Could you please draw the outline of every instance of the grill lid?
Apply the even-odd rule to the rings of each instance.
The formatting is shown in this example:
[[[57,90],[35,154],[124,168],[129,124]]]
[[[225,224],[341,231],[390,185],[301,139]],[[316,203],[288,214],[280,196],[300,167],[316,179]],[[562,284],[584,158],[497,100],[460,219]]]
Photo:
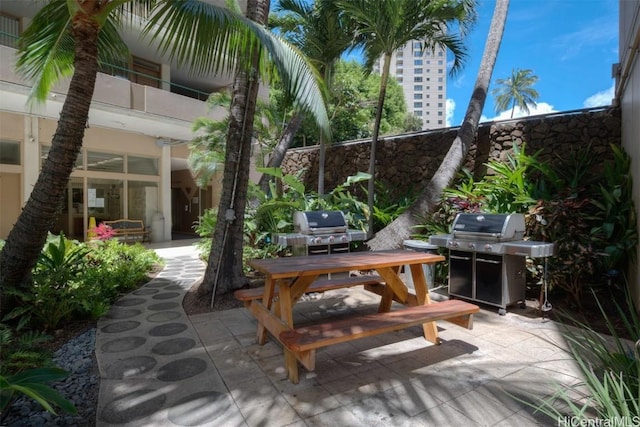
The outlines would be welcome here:
[[[499,214],[477,213],[458,213],[452,225],[453,230],[452,233],[455,237],[462,238],[475,238],[505,241],[522,239],[525,229],[524,215],[520,214]]]
[[[294,228],[297,232],[305,234],[338,233],[343,233],[347,231],[347,226],[346,219],[342,211],[306,211],[302,212],[295,212],[293,219]]]

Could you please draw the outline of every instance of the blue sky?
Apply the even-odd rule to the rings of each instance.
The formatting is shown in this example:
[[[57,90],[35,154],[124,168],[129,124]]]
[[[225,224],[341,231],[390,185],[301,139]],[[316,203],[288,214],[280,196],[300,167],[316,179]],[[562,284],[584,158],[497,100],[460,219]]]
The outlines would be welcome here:
[[[491,90],[496,79],[507,79],[511,74],[512,69],[529,69],[539,78],[534,87],[539,92],[538,107],[531,108],[530,115],[559,111],[565,111],[595,106],[610,105],[613,96],[614,80],[611,75],[612,64],[618,62],[618,0],[511,0],[504,34],[492,79]],[[474,29],[467,37],[468,55],[464,69],[455,76],[449,76],[447,87],[448,126],[458,126],[463,119],[475,81],[495,4],[495,0],[479,0],[479,19]],[[489,93],[483,112],[483,121],[510,117],[510,111],[495,113],[493,96]],[[514,117],[524,114],[517,111]]]

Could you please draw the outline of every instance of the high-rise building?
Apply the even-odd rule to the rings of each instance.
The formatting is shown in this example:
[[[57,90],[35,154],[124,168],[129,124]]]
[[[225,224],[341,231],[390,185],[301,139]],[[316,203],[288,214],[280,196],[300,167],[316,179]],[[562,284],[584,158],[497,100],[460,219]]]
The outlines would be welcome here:
[[[444,49],[437,47],[434,51],[428,50],[422,51],[420,41],[411,41],[393,53],[391,60],[390,77],[394,77],[402,85],[408,111],[413,113],[422,119],[423,130],[446,127],[446,86],[447,82],[446,73],[446,53]],[[379,60],[374,68],[375,72],[381,73],[382,64]]]

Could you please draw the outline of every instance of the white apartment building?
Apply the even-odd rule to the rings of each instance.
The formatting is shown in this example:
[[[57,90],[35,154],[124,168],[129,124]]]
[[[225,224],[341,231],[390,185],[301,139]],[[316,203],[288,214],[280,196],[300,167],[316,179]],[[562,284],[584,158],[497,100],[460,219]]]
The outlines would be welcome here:
[[[205,208],[216,206],[220,194],[221,172],[204,190],[197,187],[187,166],[188,142],[193,139],[192,124],[197,117],[204,116],[219,119],[228,113],[224,109],[210,111],[205,101],[210,93],[232,85],[232,78],[216,76],[194,77],[139,41],[136,33],[122,34],[132,53],[128,62],[113,75],[99,72],[82,150],[69,182],[65,201],[58,222],[52,230],[80,240],[86,239],[90,220],[142,219],[147,226],[153,226],[150,235],[157,241],[170,240],[173,233],[191,232],[194,223]],[[69,82],[63,82],[54,89],[46,103],[31,111],[26,104],[31,85],[15,73],[16,41],[42,3],[35,0],[1,0],[0,5],[0,239],[6,238],[28,198],[39,173],[41,162],[49,150]]]
[[[390,76],[394,77],[402,86],[408,110],[422,119],[423,125],[421,129],[425,130],[446,127],[446,86],[447,82],[446,59],[446,53],[444,49],[438,48],[434,51],[427,50],[422,53],[420,43],[413,40],[393,53],[390,68]],[[381,63],[379,60],[374,68],[374,72],[381,73]]]

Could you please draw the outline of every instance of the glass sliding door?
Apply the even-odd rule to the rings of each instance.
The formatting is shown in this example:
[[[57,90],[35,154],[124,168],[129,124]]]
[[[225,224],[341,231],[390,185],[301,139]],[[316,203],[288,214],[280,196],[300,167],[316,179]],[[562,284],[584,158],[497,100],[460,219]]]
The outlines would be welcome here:
[[[51,231],[55,234],[62,232],[69,238],[84,241],[84,226],[85,222],[84,213],[84,199],[83,178],[73,177],[69,181],[66,189],[64,198],[60,205],[58,218]]]
[[[151,226],[151,222],[154,214],[159,210],[159,197],[158,182],[133,181],[128,181],[128,219],[143,220],[145,226]]]
[[[115,220],[124,218],[123,193],[124,188],[122,180],[116,180],[89,178],[87,180],[87,201],[88,217],[94,217],[97,225],[106,220]]]

